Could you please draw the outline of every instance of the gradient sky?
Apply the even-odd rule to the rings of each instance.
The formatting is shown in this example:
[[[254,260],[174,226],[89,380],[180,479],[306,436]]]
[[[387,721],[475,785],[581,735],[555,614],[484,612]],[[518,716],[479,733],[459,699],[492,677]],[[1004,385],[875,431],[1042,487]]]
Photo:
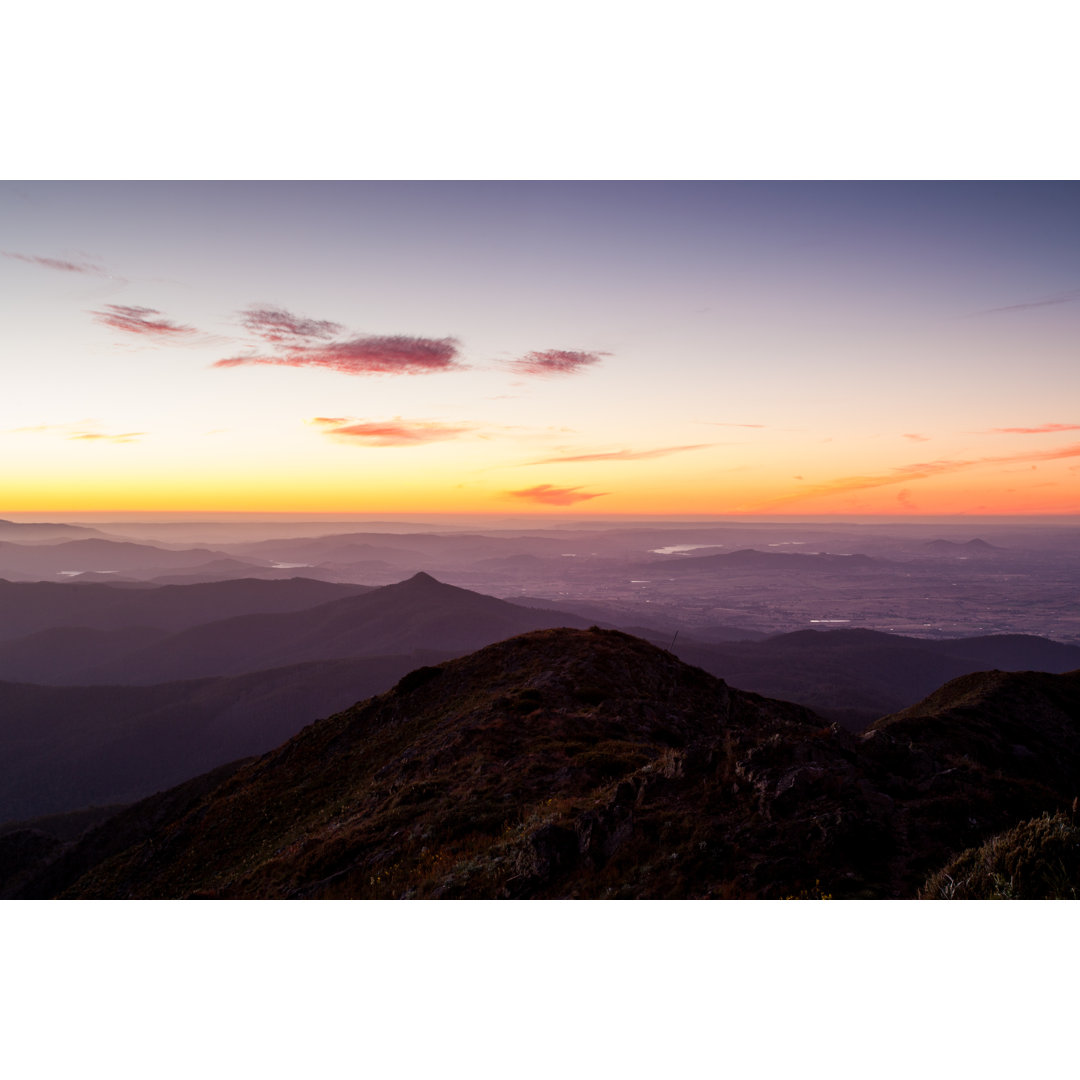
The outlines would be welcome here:
[[[651,515],[1080,514],[1080,183],[411,182],[7,183],[0,185],[0,336],[5,384],[0,403],[0,512],[231,511],[403,514],[433,512]]]

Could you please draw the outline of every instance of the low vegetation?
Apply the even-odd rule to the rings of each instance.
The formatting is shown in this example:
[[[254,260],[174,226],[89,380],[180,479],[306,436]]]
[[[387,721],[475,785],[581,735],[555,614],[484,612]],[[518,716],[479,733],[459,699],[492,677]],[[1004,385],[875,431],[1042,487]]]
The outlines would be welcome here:
[[[1057,812],[1026,821],[1003,833],[994,836],[978,847],[965,850],[926,882],[920,893],[921,899],[1007,899],[1028,900],[1080,898],[1080,828],[1072,815]]]

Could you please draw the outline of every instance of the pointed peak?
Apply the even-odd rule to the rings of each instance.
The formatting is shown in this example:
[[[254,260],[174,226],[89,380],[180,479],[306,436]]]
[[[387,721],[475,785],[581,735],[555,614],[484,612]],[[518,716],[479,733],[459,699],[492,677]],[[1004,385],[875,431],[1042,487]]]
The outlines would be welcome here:
[[[433,586],[444,586],[444,584],[425,572],[419,571],[411,577],[388,587],[395,588],[407,587],[418,588],[425,588]]]

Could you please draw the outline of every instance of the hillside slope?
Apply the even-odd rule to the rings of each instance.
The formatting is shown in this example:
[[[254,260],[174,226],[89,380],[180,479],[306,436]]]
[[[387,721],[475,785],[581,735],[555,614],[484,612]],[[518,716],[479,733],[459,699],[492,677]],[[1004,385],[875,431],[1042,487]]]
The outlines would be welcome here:
[[[276,746],[314,720],[388,688],[417,665],[441,661],[451,654],[425,651],[415,653],[308,663],[231,676],[140,686],[62,687],[0,682],[0,823],[77,810],[83,807],[132,802],[239,757],[262,753]]]
[[[947,689],[922,711],[884,719],[861,737],[827,724],[807,709],[746,694],[636,638],[595,630],[545,630],[504,641],[457,660],[409,673],[393,690],[312,725],[277,749],[239,768],[192,808],[162,821],[139,842],[90,868],[64,895],[94,897],[891,897],[914,896],[927,877],[954,855],[1027,818],[1067,806],[1080,782],[1080,675],[988,674]],[[1026,702],[1036,709],[1028,726],[1020,714],[1004,736],[989,722],[957,724],[949,708],[984,708],[992,716]],[[111,850],[108,821],[88,836],[102,850]],[[52,895],[41,879],[24,887],[22,895]],[[1002,736],[1031,751],[1004,755]]]

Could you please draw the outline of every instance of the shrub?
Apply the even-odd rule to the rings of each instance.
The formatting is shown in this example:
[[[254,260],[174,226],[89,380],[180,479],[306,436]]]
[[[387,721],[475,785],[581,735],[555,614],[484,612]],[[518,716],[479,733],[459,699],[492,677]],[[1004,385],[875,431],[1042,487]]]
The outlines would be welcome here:
[[[991,838],[979,847],[966,850],[928,880],[919,894],[920,899],[1076,899],[1080,896],[1080,828],[1064,814],[1056,813],[1027,821]]]

